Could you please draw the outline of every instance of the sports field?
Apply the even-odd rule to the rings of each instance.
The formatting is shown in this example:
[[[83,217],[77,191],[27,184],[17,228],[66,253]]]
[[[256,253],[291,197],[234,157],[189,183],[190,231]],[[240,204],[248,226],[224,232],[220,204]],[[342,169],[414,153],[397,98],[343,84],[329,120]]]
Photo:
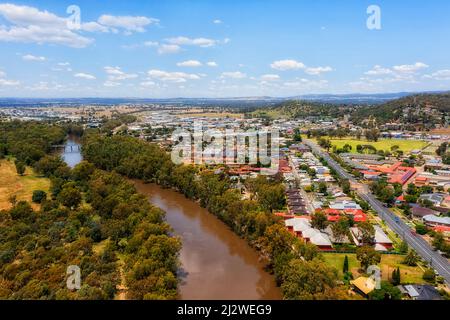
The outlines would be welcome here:
[[[398,146],[404,153],[408,153],[412,150],[419,150],[427,146],[428,144],[427,142],[416,140],[411,140],[389,139],[381,139],[376,142],[364,140],[350,139],[343,138],[345,139],[330,139],[332,145],[338,148],[342,148],[346,144],[352,146],[351,153],[356,153],[356,149],[357,145],[370,145],[374,146],[377,150],[390,151],[392,146]]]

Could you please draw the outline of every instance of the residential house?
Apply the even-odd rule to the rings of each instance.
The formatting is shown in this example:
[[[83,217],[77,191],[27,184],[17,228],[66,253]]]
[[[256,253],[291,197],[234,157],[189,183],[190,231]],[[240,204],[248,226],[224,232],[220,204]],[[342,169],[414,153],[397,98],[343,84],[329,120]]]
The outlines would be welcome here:
[[[398,287],[404,296],[414,300],[443,300],[442,296],[439,293],[436,289],[436,288],[430,285],[400,285]]]

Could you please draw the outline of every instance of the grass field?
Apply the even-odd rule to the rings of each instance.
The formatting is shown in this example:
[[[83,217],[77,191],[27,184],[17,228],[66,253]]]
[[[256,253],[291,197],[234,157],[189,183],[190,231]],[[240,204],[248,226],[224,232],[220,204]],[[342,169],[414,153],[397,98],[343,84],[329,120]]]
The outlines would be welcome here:
[[[15,166],[12,160],[10,162],[4,159],[0,161],[0,210],[8,209],[12,206],[9,201],[10,196],[16,195],[18,201],[23,200],[31,202],[32,194],[34,190],[43,190],[48,193],[50,186],[50,182],[47,178],[38,177],[31,168],[27,167],[24,176],[19,176],[16,171]],[[37,204],[32,204],[35,209],[39,207]]]
[[[427,146],[428,143],[423,141],[413,140],[386,139],[382,139],[376,142],[363,140],[352,139],[348,139],[344,138],[345,139],[330,139],[332,145],[338,148],[342,148],[345,144],[349,144],[352,148],[351,152],[356,154],[356,149],[357,145],[370,145],[374,146],[378,150],[391,151],[391,146],[398,145],[399,149],[406,153],[410,152],[412,150],[419,149],[419,150]]]
[[[404,255],[394,255],[384,254],[380,264],[382,279],[387,280],[392,276],[392,272],[395,268],[400,267],[401,279],[402,283],[427,283],[422,279],[423,271],[419,266],[412,267],[401,264],[404,258]],[[327,253],[323,254],[326,263],[331,266],[335,267],[338,271],[341,278],[343,274],[342,271],[345,255],[347,255],[349,260],[349,269],[355,278],[360,275],[358,271],[360,264],[356,258],[356,254]]]

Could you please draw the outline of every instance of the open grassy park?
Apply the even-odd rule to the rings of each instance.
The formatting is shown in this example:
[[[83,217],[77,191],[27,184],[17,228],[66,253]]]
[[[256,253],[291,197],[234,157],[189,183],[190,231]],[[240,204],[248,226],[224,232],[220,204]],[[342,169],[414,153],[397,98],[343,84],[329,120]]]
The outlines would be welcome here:
[[[17,201],[24,200],[31,202],[33,190],[45,190],[47,193],[50,187],[50,182],[48,179],[38,176],[31,168],[27,167],[24,175],[20,176],[17,174],[13,159],[9,161],[5,159],[0,160],[0,210],[9,209],[11,206],[9,200],[12,195],[16,195]],[[33,204],[33,208],[37,208],[38,205]]]
[[[408,153],[412,150],[419,150],[424,148],[429,144],[425,141],[413,140],[391,139],[381,139],[376,142],[370,141],[363,139],[359,140],[352,138],[345,138],[341,139],[337,138],[329,139],[334,147],[341,148],[348,143],[352,148],[351,153],[357,153],[356,149],[357,145],[371,145],[378,150],[391,151],[391,147],[397,145],[404,153]]]
[[[389,280],[392,274],[392,271],[398,267],[400,267],[401,279],[402,283],[415,283],[413,284],[427,283],[422,278],[423,272],[422,268],[418,266],[414,267],[408,266],[401,263],[404,259],[404,255],[383,254],[379,266],[381,270],[382,280]],[[348,254],[340,253],[324,253],[323,256],[326,263],[331,266],[335,267],[338,271],[341,277],[343,276],[342,270],[345,256],[346,254],[348,256],[349,264],[349,269],[355,278],[361,274],[358,271],[361,263],[356,258],[356,254],[346,253]]]

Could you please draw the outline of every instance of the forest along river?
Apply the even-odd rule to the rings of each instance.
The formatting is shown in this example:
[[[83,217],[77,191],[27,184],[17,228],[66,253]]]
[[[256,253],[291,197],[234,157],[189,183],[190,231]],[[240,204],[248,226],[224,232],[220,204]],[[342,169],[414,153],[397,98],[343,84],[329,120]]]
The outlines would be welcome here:
[[[135,185],[139,192],[147,196],[152,204],[166,211],[166,219],[174,230],[174,234],[180,236],[182,240],[182,248],[180,254],[181,269],[179,275],[181,280],[179,291],[181,299],[281,299],[281,293],[275,282],[274,277],[263,270],[264,265],[259,261],[257,252],[228,228],[224,223],[193,201],[186,198],[181,194],[172,190],[162,188],[155,184],[145,184],[141,181],[133,180]],[[80,140],[70,136],[62,155],[67,164],[72,167],[81,161],[82,157],[78,147]]]

